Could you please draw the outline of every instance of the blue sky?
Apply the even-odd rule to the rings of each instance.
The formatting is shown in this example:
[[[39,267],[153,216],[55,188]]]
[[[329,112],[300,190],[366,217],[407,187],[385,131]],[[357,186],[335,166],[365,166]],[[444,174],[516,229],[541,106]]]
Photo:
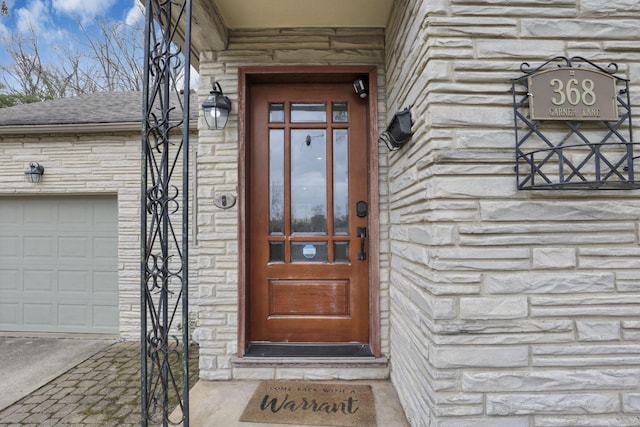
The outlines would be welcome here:
[[[2,45],[14,37],[21,38],[29,37],[33,34],[37,37],[39,50],[42,58],[45,62],[55,63],[59,55],[68,49],[73,52],[73,47],[77,46],[82,37],[81,25],[90,33],[98,28],[93,24],[98,20],[106,19],[137,27],[142,31],[144,23],[142,0],[5,0],[9,9],[9,15],[0,15],[0,65],[6,65],[10,60],[8,54],[3,50]],[[192,68],[192,77],[191,88],[198,88],[198,75]]]
[[[144,19],[142,8],[137,4],[139,0],[5,0],[9,9],[9,15],[0,15],[0,64],[6,64],[9,60],[7,53],[3,51],[2,45],[6,43],[14,44],[11,40],[29,38],[32,34],[36,36],[41,57],[46,61],[55,62],[60,50],[77,46],[82,34],[81,25],[90,33],[97,30],[94,24],[98,19],[114,20],[125,24],[142,26]]]
[[[79,22],[88,27],[98,17],[106,17],[131,24],[142,18],[141,10],[136,4],[137,0],[6,0],[10,11],[10,15],[0,17],[0,37],[15,32],[21,33],[28,32],[32,29],[38,34],[46,36],[45,39],[56,40],[62,40],[71,33],[76,33],[79,29]]]

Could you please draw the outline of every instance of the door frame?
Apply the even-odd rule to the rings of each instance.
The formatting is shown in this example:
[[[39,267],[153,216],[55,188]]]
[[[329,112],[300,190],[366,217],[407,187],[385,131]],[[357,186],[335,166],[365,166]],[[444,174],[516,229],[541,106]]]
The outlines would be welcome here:
[[[248,146],[250,139],[250,104],[248,86],[254,83],[295,83],[352,82],[359,76],[367,75],[369,83],[369,95],[367,99],[367,155],[369,166],[368,171],[368,198],[370,207],[368,221],[369,236],[374,236],[369,241],[369,345],[373,355],[380,358],[380,285],[379,262],[379,195],[378,172],[379,166],[378,155],[377,90],[377,75],[375,66],[247,66],[238,68],[238,128],[239,148],[238,171],[238,257],[238,357],[244,357],[249,345],[249,301],[248,297],[249,281],[249,250],[247,226],[249,218],[249,214],[247,206],[248,190],[247,182],[250,171]]]

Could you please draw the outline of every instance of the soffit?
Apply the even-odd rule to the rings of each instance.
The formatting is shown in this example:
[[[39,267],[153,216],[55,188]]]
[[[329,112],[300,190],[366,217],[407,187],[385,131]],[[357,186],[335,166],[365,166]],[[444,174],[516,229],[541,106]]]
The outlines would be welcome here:
[[[263,28],[337,27],[375,27],[382,28],[386,26],[393,2],[393,0],[215,0],[216,5],[227,28],[232,29]]]

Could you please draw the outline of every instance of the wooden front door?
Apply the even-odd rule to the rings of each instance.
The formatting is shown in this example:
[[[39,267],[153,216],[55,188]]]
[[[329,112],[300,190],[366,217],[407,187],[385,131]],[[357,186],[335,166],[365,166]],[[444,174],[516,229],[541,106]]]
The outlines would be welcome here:
[[[249,340],[253,342],[292,343],[365,343],[369,341],[368,212],[367,187],[368,167],[367,158],[366,103],[356,96],[351,85],[346,83],[292,84],[251,84],[250,93],[248,218]]]

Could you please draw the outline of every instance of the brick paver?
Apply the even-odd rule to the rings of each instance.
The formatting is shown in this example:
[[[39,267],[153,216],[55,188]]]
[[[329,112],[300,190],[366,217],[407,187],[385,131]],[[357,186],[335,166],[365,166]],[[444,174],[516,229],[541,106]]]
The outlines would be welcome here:
[[[139,426],[141,422],[140,409],[140,345],[136,342],[118,342],[83,362],[9,407],[0,412],[0,427],[83,426]],[[190,346],[190,386],[194,385],[198,375],[198,346]],[[179,366],[174,367],[174,372],[181,373]]]

